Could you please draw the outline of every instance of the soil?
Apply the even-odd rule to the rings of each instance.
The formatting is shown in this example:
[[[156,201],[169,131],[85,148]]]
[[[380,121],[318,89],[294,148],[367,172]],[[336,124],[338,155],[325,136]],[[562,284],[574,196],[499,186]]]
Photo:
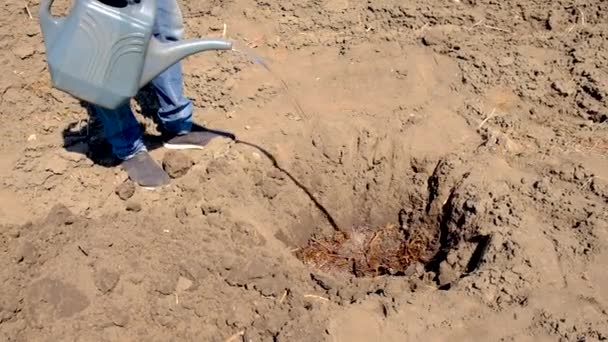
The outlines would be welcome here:
[[[250,60],[233,52],[208,52],[184,60],[185,93],[194,100],[197,123],[237,134],[238,143],[215,143],[205,150],[170,154],[155,143],[158,133],[151,117],[155,105],[145,89],[133,102],[155,158],[173,173],[171,186],[153,191],[133,186],[108,150],[98,123],[91,120],[79,101],[51,87],[37,16],[38,0],[4,0],[0,6],[0,127],[0,262],[0,341],[168,341],[462,341],[595,341],[608,339],[608,137],[608,1],[376,0],[267,1],[263,0],[181,1],[187,37],[227,37],[255,56]],[[335,242],[336,236],[346,239],[333,247],[360,267],[326,267],[301,256],[316,242]],[[375,258],[354,258],[364,250]],[[59,13],[69,6],[58,2]]]

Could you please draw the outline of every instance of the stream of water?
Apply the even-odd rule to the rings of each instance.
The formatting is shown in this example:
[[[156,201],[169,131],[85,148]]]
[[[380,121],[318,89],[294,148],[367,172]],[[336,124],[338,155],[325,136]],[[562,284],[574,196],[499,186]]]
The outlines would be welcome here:
[[[276,80],[280,83],[285,94],[289,99],[297,112],[301,117],[305,119],[309,119],[308,115],[304,111],[300,103],[297,99],[293,94],[288,85],[286,81],[273,70],[265,60],[258,56],[252,53],[249,49],[244,47],[234,48],[231,50],[236,54],[240,56],[245,58],[253,63],[261,66],[265,70]]]

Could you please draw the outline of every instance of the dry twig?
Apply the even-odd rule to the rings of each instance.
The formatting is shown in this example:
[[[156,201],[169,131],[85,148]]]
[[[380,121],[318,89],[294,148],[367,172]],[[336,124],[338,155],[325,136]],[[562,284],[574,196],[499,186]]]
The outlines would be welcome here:
[[[244,330],[243,330],[229,337],[225,342],[236,342],[240,337],[244,336],[245,332]]]
[[[24,1],[24,6],[27,13],[29,17],[29,19],[33,19],[33,17],[28,5],[26,1]]]
[[[286,289],[283,294],[279,300],[279,304],[281,304],[285,299],[288,293],[288,292]]]
[[[312,298],[324,301],[329,301],[329,299],[325,297],[320,296],[312,294],[308,294],[303,296],[306,298]]]
[[[500,28],[488,25],[482,25],[486,28],[499,31],[509,33],[513,33],[509,30]]]
[[[479,26],[490,29],[507,33],[512,33],[510,30],[504,29],[497,27],[485,24],[483,24],[484,20],[482,19],[474,24],[470,27],[468,29],[469,31]]]
[[[590,176],[579,188],[579,191],[582,190],[589,185],[594,178],[594,176]]]
[[[468,30],[471,30],[476,27],[482,24],[484,20],[483,19],[479,21],[474,24],[470,27],[469,26]]]
[[[495,113],[496,109],[494,107],[492,111],[480,124],[479,123],[478,129],[481,129],[486,122],[495,116]]]

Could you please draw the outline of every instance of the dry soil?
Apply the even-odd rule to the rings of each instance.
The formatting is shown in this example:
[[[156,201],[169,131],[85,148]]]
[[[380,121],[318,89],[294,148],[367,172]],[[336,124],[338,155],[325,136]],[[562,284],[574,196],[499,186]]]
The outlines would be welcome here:
[[[133,185],[110,155],[98,127],[77,100],[51,87],[37,16],[38,0],[3,0],[0,6],[0,285],[0,341],[595,341],[608,339],[608,24],[608,2],[600,0],[508,1],[472,0],[309,0],[299,1],[237,0],[181,1],[188,37],[226,37],[264,61],[268,67],[232,52],[209,52],[184,60],[186,94],[195,101],[197,122],[237,134],[239,143],[218,142],[203,151],[169,153],[158,147],[153,119],[154,103],[145,89],[133,102],[154,156],[173,175],[171,186],[151,192]]]

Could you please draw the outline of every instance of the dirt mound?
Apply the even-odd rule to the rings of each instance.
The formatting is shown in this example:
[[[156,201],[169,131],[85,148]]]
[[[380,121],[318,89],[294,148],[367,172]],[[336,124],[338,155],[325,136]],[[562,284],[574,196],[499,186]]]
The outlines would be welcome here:
[[[608,229],[608,161],[606,68],[608,64],[606,1],[413,1],[381,0],[370,2],[342,0],[268,2],[263,0],[181,2],[187,36],[233,38],[241,53],[207,53],[184,61],[186,94],[194,100],[196,121],[211,128],[235,132],[238,142],[214,144],[204,151],[167,152],[159,147],[154,119],[155,103],[146,89],[132,101],[154,158],[173,176],[171,186],[153,192],[133,186],[111,155],[98,125],[76,99],[51,88],[37,17],[38,2],[6,0],[0,8],[0,123],[4,133],[0,143],[0,273],[0,341],[63,340],[88,341],[192,340],[216,341],[601,340],[608,338],[606,275]],[[55,13],[66,13],[67,1],[58,3]]]

